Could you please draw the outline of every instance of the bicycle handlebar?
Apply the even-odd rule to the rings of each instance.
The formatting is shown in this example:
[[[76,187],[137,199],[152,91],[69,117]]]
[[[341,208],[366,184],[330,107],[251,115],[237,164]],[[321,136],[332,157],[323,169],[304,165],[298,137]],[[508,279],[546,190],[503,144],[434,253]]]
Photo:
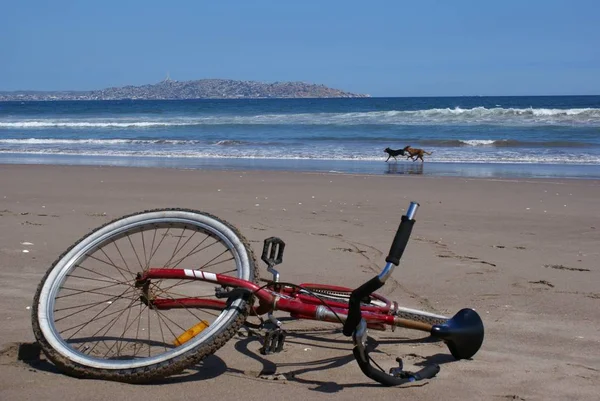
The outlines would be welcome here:
[[[397,231],[393,242],[390,248],[389,254],[386,258],[386,262],[392,263],[397,267],[407,244],[409,238],[415,221],[404,215],[402,218],[402,222],[399,227]]]
[[[383,286],[388,277],[392,274],[394,267],[398,265],[401,257],[406,247],[415,221],[414,217],[419,206],[417,202],[411,202],[406,214],[402,216],[401,222],[397,230],[388,255],[386,259],[387,264],[380,274],[365,283],[353,291],[350,298],[348,315],[343,328],[343,334],[349,337],[354,331],[361,320],[360,305],[360,300],[366,297]]]
[[[427,366],[417,372],[409,374],[405,377],[394,376],[372,367],[368,359],[363,360],[357,346],[353,351],[353,353],[363,373],[368,377],[386,386],[396,386],[435,377],[440,370],[440,366],[436,364]]]
[[[343,334],[346,336],[350,336],[354,333],[362,318],[360,308],[360,301],[375,291],[383,286],[385,284],[380,280],[379,276],[376,276],[359,287],[352,291],[349,301],[349,309],[347,317],[343,327]]]
[[[381,273],[354,290],[352,292],[350,297],[348,315],[343,327],[343,334],[347,336],[353,335],[354,346],[353,353],[361,369],[366,376],[386,386],[394,386],[434,377],[441,368],[437,365],[430,365],[415,373],[398,376],[386,373],[371,366],[366,344],[367,338],[367,322],[361,317],[360,301],[383,286],[392,273],[394,269],[399,263],[408,242],[415,221],[414,217],[419,206],[417,202],[411,202],[406,214],[402,216],[401,222],[396,233],[386,260],[387,264]]]
[[[407,244],[415,221],[414,217],[419,206],[419,204],[415,202],[411,202],[406,214],[402,216],[401,224],[399,226],[389,251],[389,252],[385,262],[392,263],[397,267]]]

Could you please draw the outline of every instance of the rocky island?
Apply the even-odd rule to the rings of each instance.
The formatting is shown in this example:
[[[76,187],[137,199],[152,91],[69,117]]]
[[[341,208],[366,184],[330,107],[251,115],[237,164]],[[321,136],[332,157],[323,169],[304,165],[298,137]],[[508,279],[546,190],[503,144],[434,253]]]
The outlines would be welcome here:
[[[0,92],[0,101],[33,101],[72,100],[123,100],[127,99],[152,100],[203,99],[249,99],[272,98],[345,98],[368,97],[370,95],[356,94],[320,85],[301,82],[282,82],[266,83],[254,81],[244,81],[221,79],[207,79],[188,81],[177,81],[168,78],[159,83],[137,86],[114,87],[100,90],[84,91],[24,91]]]

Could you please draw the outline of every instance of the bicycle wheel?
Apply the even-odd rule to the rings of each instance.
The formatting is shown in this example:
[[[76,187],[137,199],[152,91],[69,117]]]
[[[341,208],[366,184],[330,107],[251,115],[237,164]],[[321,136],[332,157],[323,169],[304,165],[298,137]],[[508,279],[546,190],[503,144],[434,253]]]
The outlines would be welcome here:
[[[80,377],[135,382],[143,382],[177,373],[213,353],[235,334],[244,321],[252,302],[240,297],[205,308],[190,308],[182,304],[168,310],[152,307],[153,298],[173,300],[180,298],[215,299],[215,284],[201,281],[148,279],[147,285],[136,285],[136,275],[152,267],[198,269],[228,275],[250,281],[257,281],[256,263],[251,247],[235,227],[216,217],[199,211],[179,209],[164,209],[147,211],[126,216],[109,223],[84,236],[55,261],[39,285],[34,300],[32,322],[34,334],[47,357],[66,373]]]

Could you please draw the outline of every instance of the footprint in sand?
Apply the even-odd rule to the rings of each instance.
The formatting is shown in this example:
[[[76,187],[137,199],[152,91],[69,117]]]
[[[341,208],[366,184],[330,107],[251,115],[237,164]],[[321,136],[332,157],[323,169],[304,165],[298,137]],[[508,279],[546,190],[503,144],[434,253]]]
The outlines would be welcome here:
[[[575,271],[584,272],[588,272],[591,270],[584,268],[574,268],[565,266],[561,264],[555,264],[553,265],[548,264],[544,265],[545,268],[549,268],[561,270]]]
[[[537,284],[544,285],[548,287],[552,288],[556,287],[553,284],[546,280],[541,280],[537,281],[527,281],[531,284]]]
[[[30,225],[37,226],[41,226],[44,224],[28,221],[24,221],[26,222],[22,222],[21,225]]]

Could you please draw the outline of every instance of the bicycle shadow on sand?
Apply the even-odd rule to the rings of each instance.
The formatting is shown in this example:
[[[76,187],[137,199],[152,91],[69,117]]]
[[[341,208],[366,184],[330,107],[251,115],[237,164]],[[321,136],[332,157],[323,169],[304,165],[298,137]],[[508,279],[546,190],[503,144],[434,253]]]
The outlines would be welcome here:
[[[288,381],[308,385],[310,390],[326,393],[335,393],[347,388],[366,387],[380,387],[381,385],[366,378],[364,382],[342,384],[335,382],[303,378],[302,375],[308,373],[323,372],[356,363],[351,351],[352,343],[348,337],[332,338],[327,336],[341,336],[341,329],[329,329],[324,330],[300,331],[289,331],[286,344],[347,352],[345,355],[328,357],[310,361],[277,363],[250,348],[250,344],[262,344],[262,336],[250,329],[244,338],[241,331],[233,338],[235,350],[261,364],[260,370],[246,371],[227,366],[226,362],[218,356],[213,354],[199,363],[189,367],[180,374],[156,380],[150,383],[144,384],[149,386],[201,381],[216,378],[224,374],[240,375],[251,380]],[[6,360],[19,361],[36,370],[56,374],[64,374],[53,364],[47,360],[37,343],[16,343],[2,351],[3,364]],[[413,339],[409,338],[377,338],[369,337],[369,348],[372,355],[377,355],[379,345],[407,345],[439,342],[440,340],[430,337]],[[412,364],[416,366],[424,366],[432,364],[440,365],[455,361],[451,355],[439,353],[426,357],[408,353],[404,356],[414,356],[424,359]],[[411,385],[412,386],[425,386],[428,382]]]
[[[288,333],[285,343],[303,346],[342,351],[346,351],[347,355],[330,357],[309,361],[276,363],[250,349],[249,344],[256,342],[262,343],[260,336],[255,335],[236,341],[235,349],[244,355],[253,359],[262,364],[261,372],[253,372],[250,377],[266,380],[283,380],[308,385],[310,390],[326,393],[335,393],[347,388],[366,387],[380,387],[381,385],[365,377],[366,382],[340,384],[336,382],[311,379],[300,377],[306,373],[312,373],[339,368],[345,365],[357,363],[351,351],[353,343],[347,338],[325,338],[322,332],[301,332],[293,331]],[[435,343],[441,341],[430,336],[423,338],[414,339],[406,338],[380,339],[369,337],[369,350],[374,355],[381,352],[377,350],[378,345],[391,344],[400,346],[412,344]],[[415,366],[424,366],[434,364],[439,365],[455,361],[452,356],[444,354],[436,354],[429,357],[423,357],[413,354],[406,354],[416,356],[424,360],[414,363]],[[248,376],[249,372],[229,368],[229,372]],[[328,329],[328,334],[341,335],[341,329],[334,330]],[[410,385],[413,387],[425,386],[428,382]],[[278,373],[278,368],[284,368],[284,372]],[[287,371],[286,368],[293,368]],[[359,369],[358,364],[355,369]]]
[[[41,348],[37,342],[31,343],[11,343],[0,351],[0,364],[6,365],[22,363],[37,371],[59,374],[61,374],[60,370],[46,359],[42,352]]]
[[[16,343],[12,344],[0,351],[0,364],[15,364],[22,363],[37,371],[62,375],[65,374],[46,358],[37,342],[32,343]],[[153,385],[206,380],[215,378],[227,372],[228,368],[226,364],[222,359],[215,355],[211,355],[199,363],[186,369],[183,374],[171,376],[163,379],[159,379],[144,385]]]

